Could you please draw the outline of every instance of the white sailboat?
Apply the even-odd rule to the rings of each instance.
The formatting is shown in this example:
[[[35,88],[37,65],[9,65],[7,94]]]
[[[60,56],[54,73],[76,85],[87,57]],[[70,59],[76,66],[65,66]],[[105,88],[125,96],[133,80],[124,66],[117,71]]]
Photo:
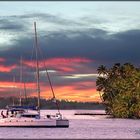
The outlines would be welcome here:
[[[36,61],[36,69],[37,85],[38,101],[38,105],[37,107],[33,106],[21,106],[21,104],[18,106],[8,106],[7,111],[6,109],[6,114],[5,116],[2,110],[1,114],[0,123],[0,127],[69,127],[69,120],[63,117],[61,113],[60,112],[59,107],[56,99],[55,101],[58,109],[58,113],[54,114],[56,115],[50,115],[48,114],[44,116],[41,116],[40,109],[40,86],[39,82],[40,78],[39,71],[38,51],[38,44],[36,28],[36,22],[34,22],[35,34],[35,43]],[[46,70],[47,74],[51,89],[53,94],[53,98],[55,99],[55,95],[53,90],[49,75],[46,68]]]

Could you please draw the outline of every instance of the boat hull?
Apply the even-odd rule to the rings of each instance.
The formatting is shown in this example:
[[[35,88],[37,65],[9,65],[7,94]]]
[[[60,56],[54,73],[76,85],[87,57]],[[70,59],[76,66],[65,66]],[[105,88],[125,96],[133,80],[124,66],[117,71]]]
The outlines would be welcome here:
[[[52,119],[25,119],[27,120],[23,119],[3,119],[1,120],[0,121],[0,127],[69,127],[69,120],[65,119],[58,120]]]

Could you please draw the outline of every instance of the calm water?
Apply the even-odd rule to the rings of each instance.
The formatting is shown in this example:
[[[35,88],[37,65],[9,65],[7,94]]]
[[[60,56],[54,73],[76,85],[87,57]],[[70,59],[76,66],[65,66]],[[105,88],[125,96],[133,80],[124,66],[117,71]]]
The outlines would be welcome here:
[[[78,111],[74,110],[62,110],[61,113],[70,120],[70,127],[68,128],[0,128],[0,138],[12,138],[16,139],[21,138],[25,139],[36,138],[40,139],[47,138],[53,138],[51,139],[57,138],[61,138],[65,139],[72,138],[82,138],[86,139],[95,138],[121,138],[140,139],[140,120],[124,119],[111,119],[105,117],[107,116],[88,116],[80,115],[82,116],[76,115],[75,117],[74,113]],[[57,111],[53,110],[45,110],[41,111],[42,115],[47,113],[52,114]],[[91,110],[87,111],[82,110],[82,112],[91,112]]]

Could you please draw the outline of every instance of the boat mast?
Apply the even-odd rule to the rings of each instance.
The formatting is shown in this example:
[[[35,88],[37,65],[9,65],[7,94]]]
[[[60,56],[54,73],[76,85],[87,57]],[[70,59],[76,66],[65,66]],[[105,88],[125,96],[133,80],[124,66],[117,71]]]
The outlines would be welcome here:
[[[23,74],[22,67],[22,56],[20,56],[20,107],[22,103],[22,72]]]
[[[36,72],[37,82],[37,86],[38,100],[38,111],[40,117],[40,91],[39,78],[40,78],[39,75],[39,68],[38,55],[38,44],[37,35],[36,26],[36,22],[34,22],[35,36],[35,46],[36,60]]]
[[[46,72],[46,73],[50,86],[53,96],[53,100],[55,101],[57,108],[59,114],[62,114],[60,112],[60,108],[57,100],[56,99],[55,95],[52,84],[48,71],[47,67],[46,66],[45,61],[44,61],[44,65]],[[42,58],[42,60],[45,60],[43,57],[43,55],[39,47],[38,48],[39,52]]]
[[[25,81],[24,83],[24,95],[26,104],[27,106],[27,95]]]
[[[13,90],[15,93],[15,75],[13,78],[13,84],[14,86],[13,85],[14,90]],[[13,96],[13,107],[15,104],[15,100]]]

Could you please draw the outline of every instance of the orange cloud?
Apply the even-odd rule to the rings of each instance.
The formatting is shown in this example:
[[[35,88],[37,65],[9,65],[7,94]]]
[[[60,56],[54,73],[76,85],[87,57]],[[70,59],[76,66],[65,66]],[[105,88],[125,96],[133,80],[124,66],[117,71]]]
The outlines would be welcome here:
[[[99,93],[96,90],[95,88],[90,88],[85,90],[76,88],[76,85],[78,84],[73,85],[75,84],[68,86],[55,86],[54,89],[55,94],[57,99],[61,99],[73,101],[91,102],[96,101],[100,101],[98,102],[102,101],[100,99]],[[53,97],[52,93],[50,89],[50,87],[43,87],[41,91],[41,96],[48,99],[48,98],[52,98]],[[30,96],[37,96],[37,93],[34,93]],[[87,83],[89,82],[84,82]]]
[[[95,88],[90,88],[85,90],[81,89],[76,89],[76,85],[73,85],[69,86],[60,86],[62,87],[56,86],[54,88],[55,94],[57,99],[62,99],[74,101],[90,102],[95,101],[100,101],[100,98],[98,93]],[[12,93],[14,90],[15,87],[18,92],[21,86],[21,84],[20,83],[16,83],[14,84],[11,82],[0,82],[0,92],[3,93],[1,92],[6,92],[6,90],[9,96],[11,91],[11,96],[14,95],[16,94]],[[41,88],[41,97],[48,98],[46,99],[50,98],[54,97],[52,95],[52,91],[51,93],[50,87],[46,86],[45,86]],[[27,93],[29,97],[30,96],[37,96],[37,93],[35,91],[36,84],[34,83],[27,83],[26,86],[27,91],[32,89],[35,92],[31,93]],[[8,92],[9,90],[9,94]],[[7,96],[6,94],[5,96]]]
[[[100,101],[100,98],[98,92],[97,93],[96,89],[82,90],[76,90],[71,86],[65,86],[61,87],[56,87],[55,90],[56,98],[61,99],[65,99],[73,101],[80,101],[84,102],[88,101],[86,102],[96,101]],[[47,93],[45,92],[42,94],[45,96],[47,96]]]
[[[15,67],[16,69],[16,65],[8,66],[0,65],[0,72],[9,72],[13,70]]]
[[[44,61],[47,67],[52,67],[57,69],[61,71],[67,72],[71,72],[74,71],[74,68],[72,68],[72,65],[80,63],[86,63],[91,62],[91,60],[84,58],[51,58],[53,59],[48,59]],[[27,65],[27,66],[34,67],[35,67],[35,61],[34,63],[30,61],[24,61],[23,63]],[[43,61],[41,61],[40,64],[41,64],[40,67],[44,67]]]
[[[3,88],[4,90],[4,87],[7,91],[8,90],[16,88],[18,89],[22,87],[24,87],[22,86],[24,85],[19,82],[6,82],[2,81],[1,80],[0,85],[1,90]],[[36,85],[36,83],[26,83],[26,87],[30,89],[34,89]]]

